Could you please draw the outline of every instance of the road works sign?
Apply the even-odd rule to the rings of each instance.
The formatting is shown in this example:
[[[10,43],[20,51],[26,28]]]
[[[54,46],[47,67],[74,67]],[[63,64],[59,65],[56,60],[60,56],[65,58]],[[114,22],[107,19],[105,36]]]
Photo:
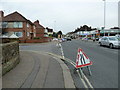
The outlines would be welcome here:
[[[78,51],[76,62],[76,68],[84,67],[87,66],[92,65],[92,61],[90,61],[90,60],[87,56],[83,51],[83,50],[79,48]]]

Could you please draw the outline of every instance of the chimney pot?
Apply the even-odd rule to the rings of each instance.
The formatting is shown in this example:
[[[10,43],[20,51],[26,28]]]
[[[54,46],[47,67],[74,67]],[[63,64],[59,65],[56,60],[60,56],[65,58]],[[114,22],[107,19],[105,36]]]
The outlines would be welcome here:
[[[2,11],[0,11],[0,18],[4,17],[4,12]]]

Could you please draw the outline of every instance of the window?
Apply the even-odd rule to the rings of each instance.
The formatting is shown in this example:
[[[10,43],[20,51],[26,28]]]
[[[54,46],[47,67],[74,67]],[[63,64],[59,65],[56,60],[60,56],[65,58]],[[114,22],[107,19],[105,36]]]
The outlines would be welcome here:
[[[33,29],[35,29],[35,26],[33,26]]]
[[[29,27],[29,24],[27,22],[27,27]]]
[[[34,33],[34,37],[36,37],[36,33]]]
[[[113,37],[109,37],[109,40],[112,41],[118,41],[117,38]]]
[[[23,23],[21,22],[14,22],[14,28],[23,28]]]
[[[8,22],[3,22],[2,24],[2,28],[7,28],[8,26]]]
[[[104,40],[108,40],[108,38],[104,38]]]
[[[47,29],[45,29],[45,33],[47,33]]]
[[[8,22],[8,28],[13,28],[13,22]]]
[[[22,37],[23,35],[23,33],[21,32],[14,32],[15,35],[19,37]]]
[[[29,32],[27,32],[27,36],[29,36]]]

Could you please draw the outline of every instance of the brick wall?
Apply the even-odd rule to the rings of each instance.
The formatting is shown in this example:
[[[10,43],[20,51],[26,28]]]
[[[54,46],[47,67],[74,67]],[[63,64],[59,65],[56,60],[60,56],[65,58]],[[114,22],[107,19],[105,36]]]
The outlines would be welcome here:
[[[51,41],[51,38],[47,37],[44,37],[40,39],[28,39],[27,38],[26,43],[42,43]]]

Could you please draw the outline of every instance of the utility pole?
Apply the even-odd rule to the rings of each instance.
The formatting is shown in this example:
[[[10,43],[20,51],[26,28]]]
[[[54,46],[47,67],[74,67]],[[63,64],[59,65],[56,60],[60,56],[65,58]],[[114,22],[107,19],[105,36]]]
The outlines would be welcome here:
[[[56,21],[54,21],[54,32],[56,29]]]
[[[104,1],[104,35],[105,37],[105,33],[106,23],[106,0],[102,0]]]

